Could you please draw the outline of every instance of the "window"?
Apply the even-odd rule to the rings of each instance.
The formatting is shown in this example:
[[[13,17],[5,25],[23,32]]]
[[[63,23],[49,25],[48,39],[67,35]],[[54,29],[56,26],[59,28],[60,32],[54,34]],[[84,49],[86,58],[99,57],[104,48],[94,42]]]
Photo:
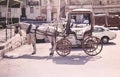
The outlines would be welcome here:
[[[30,7],[30,13],[34,13],[34,8],[32,7]]]
[[[102,28],[98,27],[94,27],[94,32],[103,32],[105,30]]]

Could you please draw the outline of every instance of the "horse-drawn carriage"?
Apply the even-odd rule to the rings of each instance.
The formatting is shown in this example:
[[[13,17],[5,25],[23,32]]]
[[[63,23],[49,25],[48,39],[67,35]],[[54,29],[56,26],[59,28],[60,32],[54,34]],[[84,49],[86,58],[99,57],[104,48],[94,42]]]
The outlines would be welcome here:
[[[58,25],[56,25],[55,30],[57,31],[52,32],[47,28],[48,31],[44,32],[41,33],[43,33],[51,37],[52,37],[52,47],[53,51],[56,51],[58,55],[62,56],[66,56],[71,53],[71,48],[74,46],[81,46],[85,53],[91,56],[94,56],[100,53],[103,47],[103,43],[102,45],[101,40],[94,36],[92,36],[92,33],[94,24],[94,20],[92,11],[88,9],[75,9],[70,12],[69,11],[67,22],[67,24],[62,24],[64,25],[62,29],[64,31],[60,32],[57,30]],[[41,32],[42,28],[40,28],[37,30]],[[52,54],[55,52],[51,52]]]

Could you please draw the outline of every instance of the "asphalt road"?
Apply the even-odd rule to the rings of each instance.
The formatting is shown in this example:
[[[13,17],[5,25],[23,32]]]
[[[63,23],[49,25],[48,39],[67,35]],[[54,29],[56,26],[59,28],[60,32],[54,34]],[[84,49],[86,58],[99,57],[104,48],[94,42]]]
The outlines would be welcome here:
[[[73,48],[71,54],[65,57],[61,57],[55,53],[56,54],[52,57],[49,56],[49,53],[50,43],[38,43],[37,46],[37,53],[34,55],[29,55],[32,53],[32,49],[31,46],[27,45],[19,48],[11,52],[6,54],[8,57],[7,59],[7,57],[2,60],[0,60],[0,77],[120,77],[120,39],[119,41],[120,35],[120,29],[119,31],[115,31],[117,34],[117,38],[114,40],[110,41],[110,43],[105,45],[102,51],[99,55],[92,57],[85,54],[82,50],[82,49],[77,48]],[[15,58],[10,58],[10,57],[14,57]],[[19,58],[16,58],[17,57]]]

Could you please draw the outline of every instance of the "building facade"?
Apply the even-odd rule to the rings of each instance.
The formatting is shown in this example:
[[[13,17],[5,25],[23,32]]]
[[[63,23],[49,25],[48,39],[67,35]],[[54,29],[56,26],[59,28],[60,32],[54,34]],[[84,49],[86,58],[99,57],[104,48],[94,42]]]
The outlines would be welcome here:
[[[84,8],[93,9],[93,12],[96,13],[103,13],[108,14],[112,12],[120,12],[120,0],[19,0],[23,3],[21,3],[21,7],[19,8],[13,8],[8,11],[9,17],[18,17],[30,19],[36,19],[37,16],[41,16],[45,17],[46,21],[52,21],[54,19],[59,20],[59,19],[64,17],[65,18],[70,9],[71,10],[77,8]],[[1,17],[5,17],[6,15],[6,11],[3,6],[1,7],[0,5],[0,15]]]
[[[66,12],[69,10],[77,8],[84,8],[93,9],[93,12],[96,13],[103,13],[108,14],[112,12],[120,12],[120,7],[119,3],[120,5],[120,0],[68,0],[68,5],[66,7]]]
[[[96,13],[103,13],[108,14],[112,12],[120,12],[120,0],[26,0],[26,12],[27,18],[31,19],[35,19],[38,16],[43,16],[45,17],[47,21],[52,21],[50,20],[56,19],[58,20],[59,18],[66,17],[67,13],[70,10],[77,8],[84,8],[93,9],[93,12]],[[31,1],[31,4],[35,4],[36,2],[36,5],[32,6],[30,4]]]

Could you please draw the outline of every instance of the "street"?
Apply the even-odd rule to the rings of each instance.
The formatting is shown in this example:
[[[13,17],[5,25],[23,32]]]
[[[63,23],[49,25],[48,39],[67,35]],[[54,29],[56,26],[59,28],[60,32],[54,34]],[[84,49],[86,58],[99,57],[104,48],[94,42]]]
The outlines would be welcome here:
[[[68,56],[64,57],[59,56],[56,52],[53,57],[49,56],[49,53],[50,43],[37,43],[37,52],[35,55],[31,55],[32,51],[32,47],[28,45],[23,46],[19,48],[5,54],[8,57],[6,57],[2,60],[0,60],[0,77],[120,77],[120,39],[119,41],[120,35],[120,30],[116,30],[115,32],[117,33],[117,38],[113,40],[111,40],[109,44],[105,44],[101,53],[96,56],[91,57],[84,53],[82,49],[78,48],[73,48],[71,52]]]

